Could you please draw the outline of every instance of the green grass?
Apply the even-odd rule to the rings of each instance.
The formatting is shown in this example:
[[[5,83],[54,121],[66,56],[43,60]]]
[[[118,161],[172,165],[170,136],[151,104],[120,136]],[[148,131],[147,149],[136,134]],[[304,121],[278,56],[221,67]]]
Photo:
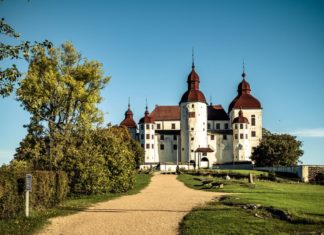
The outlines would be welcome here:
[[[177,177],[189,187],[202,190],[233,193],[220,202],[215,202],[204,207],[198,208],[186,216],[181,226],[181,230],[182,234],[257,234],[261,233],[266,234],[303,234],[313,232],[324,232],[324,187],[317,185],[290,183],[280,183],[268,181],[256,181],[255,184],[249,184],[247,180],[233,180],[227,181],[221,178],[212,178],[214,182],[224,183],[224,189],[208,189],[202,185],[201,180],[208,177],[183,174]],[[272,218],[268,216],[263,216],[267,213],[263,210],[247,211],[237,205],[248,204],[259,204],[266,207],[273,207],[284,211],[292,216],[294,223]],[[254,213],[261,214],[263,218],[257,218]]]
[[[56,207],[49,209],[38,211],[31,211],[29,219],[23,216],[12,219],[0,220],[0,235],[23,235],[32,234],[36,231],[40,229],[47,223],[49,219],[53,217],[66,215],[76,213],[85,209],[95,203],[114,199],[121,196],[125,195],[129,195],[136,194],[149,184],[151,176],[147,174],[138,174],[136,180],[136,182],[133,189],[125,193],[120,193],[114,194],[110,193],[99,195],[84,196],[72,198],[69,198],[60,205]]]

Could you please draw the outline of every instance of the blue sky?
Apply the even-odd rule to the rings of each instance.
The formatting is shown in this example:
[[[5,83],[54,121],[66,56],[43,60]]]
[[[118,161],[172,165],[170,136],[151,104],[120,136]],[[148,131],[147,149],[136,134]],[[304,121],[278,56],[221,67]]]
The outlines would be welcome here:
[[[23,39],[32,41],[48,39],[57,46],[66,41],[71,41],[84,57],[100,61],[103,65],[106,75],[113,78],[102,92],[104,99],[100,106],[105,114],[105,123],[118,124],[123,118],[129,96],[136,121],[143,115],[147,96],[150,111],[156,105],[177,105],[186,87],[186,78],[191,68],[191,51],[194,46],[196,70],[201,78],[201,89],[207,98],[211,96],[214,104],[222,104],[226,111],[229,104],[236,95],[237,84],[241,81],[242,61],[246,63],[247,79],[252,87],[252,94],[260,100],[264,109],[264,126],[272,132],[291,133],[296,135],[303,141],[305,153],[301,160],[309,164],[324,164],[324,1],[290,0],[266,1],[261,0],[249,1],[191,1],[187,0],[143,1],[113,1],[11,0],[0,2],[0,15],[20,33]],[[22,109],[14,96],[0,100],[0,163],[8,163],[27,131],[21,126],[29,122],[29,114]],[[26,73],[28,64],[19,61],[18,66]],[[1,66],[5,66],[8,62],[2,62]],[[1,36],[1,41],[8,40]]]

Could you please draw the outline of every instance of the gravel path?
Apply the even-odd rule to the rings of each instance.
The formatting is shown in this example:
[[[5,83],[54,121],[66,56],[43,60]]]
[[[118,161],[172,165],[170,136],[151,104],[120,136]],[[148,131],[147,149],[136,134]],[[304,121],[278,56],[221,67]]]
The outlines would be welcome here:
[[[69,235],[76,234],[93,234],[97,235],[104,234],[125,234],[130,235],[141,234],[152,234],[156,235],[161,234],[177,234],[179,224],[184,216],[194,207],[200,205],[217,197],[223,195],[220,193],[207,192],[190,189],[176,179],[176,175],[163,175],[159,174],[152,177],[150,185],[137,194],[123,197],[113,200],[96,204],[85,211],[76,214],[63,217],[58,217],[51,219],[51,224],[46,227],[39,234]]]

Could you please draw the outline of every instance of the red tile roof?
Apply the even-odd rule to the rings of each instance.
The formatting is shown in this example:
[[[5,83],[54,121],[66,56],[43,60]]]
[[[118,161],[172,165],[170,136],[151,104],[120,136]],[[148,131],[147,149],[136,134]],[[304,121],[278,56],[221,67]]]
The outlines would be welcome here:
[[[238,94],[230,104],[229,107],[228,112],[229,112],[233,109],[241,109],[239,108],[246,109],[262,109],[261,104],[258,99],[257,99],[250,94],[251,91],[249,83],[245,80],[245,74],[244,74],[242,82],[239,84],[238,89]]]
[[[246,123],[248,124],[249,122],[247,118],[243,116],[243,113],[241,109],[239,112],[239,116],[235,118],[234,117],[233,124],[236,123]]]
[[[180,120],[180,107],[178,106],[159,106],[157,104],[155,108],[150,115],[157,121]]]
[[[207,107],[208,116],[208,120],[229,120],[229,118],[227,114],[221,105],[212,105]]]
[[[146,105],[146,110],[144,114],[144,117],[141,118],[139,122],[140,124],[143,123],[154,123],[154,117],[152,117],[149,113],[148,108]]]
[[[188,85],[188,89],[183,95],[181,99],[180,103],[187,102],[202,102],[206,103],[206,100],[204,95],[199,89],[199,84],[200,82],[199,77],[194,68],[195,68],[193,64],[192,66],[192,70],[190,74],[189,73],[187,81]]]
[[[130,106],[129,106],[127,111],[125,112],[125,116],[124,120],[120,123],[120,126],[125,126],[129,128],[137,128],[137,126],[134,120],[133,119],[133,113],[130,108]]]

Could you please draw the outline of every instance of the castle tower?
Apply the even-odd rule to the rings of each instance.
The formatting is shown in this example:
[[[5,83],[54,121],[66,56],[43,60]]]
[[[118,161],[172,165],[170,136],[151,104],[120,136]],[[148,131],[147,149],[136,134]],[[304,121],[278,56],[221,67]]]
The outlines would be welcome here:
[[[123,121],[120,124],[120,126],[125,126],[128,130],[133,139],[136,139],[137,141],[137,126],[133,118],[133,113],[131,109],[130,108],[130,101],[128,104],[128,109],[125,113],[125,117]]]
[[[242,110],[245,116],[249,121],[249,137],[251,152],[252,153],[254,147],[258,146],[262,138],[262,109],[261,104],[258,99],[251,95],[251,91],[250,84],[245,80],[246,76],[244,64],[243,65],[242,81],[239,84],[237,90],[238,94],[230,104],[229,106],[228,113],[230,117],[230,120],[232,123],[235,117],[239,116],[239,111]]]
[[[149,115],[149,113],[147,105],[146,106],[146,110],[144,114],[144,117],[140,119],[139,123],[140,131],[139,129],[141,147],[142,146],[145,150],[145,163],[154,163],[159,162],[159,159],[156,159],[155,152],[156,145],[155,142],[155,130],[154,126],[155,126],[153,117]]]
[[[244,111],[240,110],[237,117],[235,117],[232,123],[233,135],[233,162],[247,161],[251,161],[250,156],[251,158],[251,149],[249,141],[249,132],[250,128],[249,126],[249,122],[247,118],[243,116],[243,112]]]
[[[195,151],[199,148],[208,148],[207,137],[207,103],[204,95],[199,89],[199,84],[200,82],[199,77],[195,70],[195,66],[193,61],[192,66],[192,70],[187,79],[188,87],[187,91],[183,95],[180,102],[180,117],[181,123],[180,127],[181,143],[181,161],[197,161],[196,158]]]

